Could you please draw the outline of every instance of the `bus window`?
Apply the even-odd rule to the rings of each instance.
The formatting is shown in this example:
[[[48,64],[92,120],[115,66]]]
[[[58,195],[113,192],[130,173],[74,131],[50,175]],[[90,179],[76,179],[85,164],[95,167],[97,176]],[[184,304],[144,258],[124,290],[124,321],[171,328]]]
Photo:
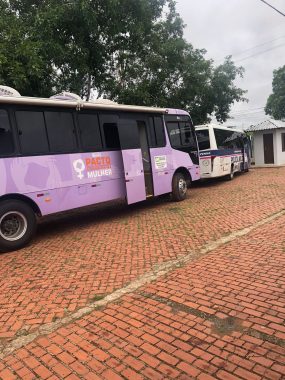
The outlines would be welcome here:
[[[167,127],[169,134],[171,145],[174,147],[180,147],[181,145],[180,131],[178,122],[168,122],[167,125]]]
[[[120,130],[120,138],[121,148],[122,150],[129,149],[136,149],[141,148],[139,136],[138,124],[143,125],[144,125],[144,121],[139,121],[135,119],[131,118],[127,119],[122,118],[121,117],[119,126]]]
[[[76,147],[76,142],[74,126],[73,120],[73,116],[71,112],[45,112],[45,117],[48,136],[50,147],[51,152],[58,153],[63,153],[74,152]]]
[[[242,148],[242,143],[240,137],[240,133],[237,132],[224,130],[215,128],[214,130],[218,150],[219,149],[238,149]]]
[[[99,117],[100,123],[102,130],[104,138],[105,144],[105,148],[108,150],[120,150],[120,142],[118,130],[118,121],[119,119],[117,115],[107,114],[100,114]]]
[[[48,153],[49,149],[44,119],[43,112],[33,111],[16,111],[15,113],[18,129],[20,143],[21,149],[22,154],[27,155],[32,155]]]
[[[181,137],[181,142],[182,146],[186,146],[195,149],[196,147],[195,135],[194,135],[191,124],[188,122],[179,122]]]
[[[154,121],[153,117],[149,117],[148,120],[147,127],[147,131],[149,143],[149,147],[151,148],[155,148],[157,144],[156,141],[156,137],[154,127]]]
[[[6,110],[2,109],[0,109],[0,156],[3,156],[8,155],[13,153],[15,148],[14,145],[13,137],[10,125],[8,114]]]
[[[103,125],[103,129],[105,138],[106,148],[112,150],[116,150],[120,149],[120,143],[118,131],[118,127],[116,123],[104,123]]]
[[[83,150],[87,152],[94,151],[99,151],[103,149],[98,118],[98,114],[79,114],[78,119],[80,135],[81,143]]]
[[[155,116],[154,119],[154,128],[156,140],[156,147],[165,147],[166,143],[165,136],[165,132],[164,127],[163,120],[161,116]]]
[[[164,126],[162,117],[160,116],[156,116],[154,117],[150,117],[148,118],[147,131],[148,135],[149,145],[150,148],[165,147],[166,143]]]
[[[197,145],[195,135],[195,133],[192,126],[189,122],[185,121],[181,121],[177,122],[169,121],[171,122],[167,122],[167,127],[169,134],[171,145],[175,148],[183,148],[187,147],[191,149],[192,150],[197,150]]]
[[[210,149],[210,145],[209,130],[205,130],[207,129],[203,130],[196,130],[196,132],[199,148],[201,150],[208,150]]]

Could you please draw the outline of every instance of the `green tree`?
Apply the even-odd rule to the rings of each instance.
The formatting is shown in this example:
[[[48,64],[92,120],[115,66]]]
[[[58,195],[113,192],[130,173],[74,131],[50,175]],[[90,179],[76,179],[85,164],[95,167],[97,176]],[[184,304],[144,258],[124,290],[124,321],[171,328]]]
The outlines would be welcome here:
[[[265,113],[269,115],[278,120],[285,119],[285,66],[281,67],[273,72],[273,80],[272,84],[273,92],[268,98],[265,109]]]
[[[53,76],[49,78],[50,90],[55,91],[68,90],[76,92],[89,99],[91,88],[96,89],[101,95],[103,83],[107,80],[110,71],[109,67],[124,48],[126,47],[135,54],[149,37],[149,31],[158,18],[162,15],[163,7],[168,0],[37,0],[1,0],[3,7],[13,16],[12,24],[19,32],[19,36],[24,36],[24,40],[37,45],[37,58],[51,69]],[[42,95],[46,93],[45,89],[39,88],[35,95]],[[26,95],[26,88],[18,87]],[[17,28],[21,23],[22,29]],[[5,24],[5,15],[2,20]]]
[[[48,96],[51,92],[51,87],[53,72],[52,68],[41,56],[41,42],[31,37],[23,19],[16,14],[8,5],[6,1],[0,0],[0,82],[4,84],[15,88],[25,95],[44,95]]]
[[[92,89],[97,94],[123,103],[182,108],[189,110],[195,123],[206,122],[213,113],[219,121],[225,121],[229,115],[230,108],[234,101],[242,101],[244,92],[233,84],[236,77],[242,74],[242,69],[236,67],[228,57],[222,65],[215,67],[212,60],[205,59],[205,50],[196,49],[183,38],[184,26],[181,17],[177,14],[174,0],[0,0],[1,9],[0,18],[0,81],[15,88],[24,95],[45,96],[64,90],[75,92],[89,100]]]
[[[109,78],[104,87],[107,96],[121,103],[151,105],[166,107],[183,108],[190,112],[194,123],[204,123],[210,120],[210,115],[214,114],[218,121],[225,122],[229,116],[231,105],[236,101],[245,101],[244,95],[245,91],[235,86],[234,82],[237,77],[243,75],[243,68],[235,66],[228,56],[222,65],[215,67],[212,60],[205,59],[205,50],[194,49],[192,45],[186,42],[183,37],[184,22],[176,12],[174,1],[168,1],[168,11],[164,8],[166,15],[163,19],[159,19],[150,31],[150,37],[139,50],[123,48],[118,52],[117,58],[113,63]]]

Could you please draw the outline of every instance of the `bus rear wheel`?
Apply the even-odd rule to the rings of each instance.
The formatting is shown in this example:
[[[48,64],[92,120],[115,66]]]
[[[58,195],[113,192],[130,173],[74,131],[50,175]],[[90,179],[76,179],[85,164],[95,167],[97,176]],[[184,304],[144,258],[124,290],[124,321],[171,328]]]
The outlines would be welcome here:
[[[5,200],[0,203],[0,252],[6,252],[16,250],[21,248],[28,244],[32,238],[36,230],[36,217],[34,212],[30,206],[23,202],[18,200]]]
[[[172,199],[175,201],[181,201],[185,199],[187,194],[187,182],[184,175],[181,173],[175,173],[173,177],[172,184]]]

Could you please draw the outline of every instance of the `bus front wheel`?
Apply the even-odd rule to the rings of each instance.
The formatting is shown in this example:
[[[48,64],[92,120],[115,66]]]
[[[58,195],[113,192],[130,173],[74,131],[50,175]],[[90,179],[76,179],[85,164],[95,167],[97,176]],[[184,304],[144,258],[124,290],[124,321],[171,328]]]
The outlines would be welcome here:
[[[226,179],[230,181],[233,180],[234,176],[234,171],[232,166],[230,174],[229,173],[226,177]]]
[[[174,174],[172,182],[172,199],[175,201],[181,201],[185,199],[187,194],[187,182],[183,174],[178,172]]]
[[[34,212],[30,206],[23,202],[18,200],[5,200],[0,203],[0,251],[3,252],[11,251],[19,249],[25,246],[32,238],[35,232],[36,228],[36,217]]]

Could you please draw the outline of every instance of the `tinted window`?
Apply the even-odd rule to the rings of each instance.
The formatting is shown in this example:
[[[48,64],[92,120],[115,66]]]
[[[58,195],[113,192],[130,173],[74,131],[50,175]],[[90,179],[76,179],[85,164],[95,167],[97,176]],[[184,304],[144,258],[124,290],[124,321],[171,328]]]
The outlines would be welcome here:
[[[170,121],[172,122],[167,122],[167,127],[171,144],[174,147],[178,148],[187,147],[191,149],[192,150],[197,150],[197,146],[195,134],[193,127],[190,122],[181,121],[179,122],[174,122]]]
[[[282,152],[285,152],[285,133],[283,133],[281,134],[282,144]]]
[[[118,116],[110,114],[101,114],[99,117],[102,130],[105,142],[105,148],[111,150],[119,150],[120,148],[120,141],[118,131]]]
[[[133,119],[120,119],[119,128],[120,139],[121,145],[121,149],[135,149],[140,148],[140,141],[139,136],[138,123],[144,123]]]
[[[49,149],[48,144],[44,119],[43,112],[31,111],[16,111],[15,115],[17,123],[21,149],[21,153],[29,155],[48,153]]]
[[[197,149],[196,144],[195,134],[192,125],[188,122],[179,122],[180,131],[181,135],[181,142],[182,146],[185,146],[190,147],[194,149]]]
[[[209,130],[196,130],[196,134],[200,150],[206,150],[210,149],[210,143],[209,134]]]
[[[102,143],[99,125],[98,118],[97,114],[79,114],[78,117],[79,127],[81,142],[83,150],[87,151],[91,151],[102,150]]]
[[[14,151],[14,144],[13,137],[9,120],[8,114],[6,110],[0,109],[0,156],[12,154]]]
[[[171,144],[174,147],[180,147],[181,145],[181,136],[178,122],[168,122],[167,125],[167,127]]]
[[[238,149],[242,148],[241,134],[237,132],[233,131],[222,130],[218,129],[214,129],[215,136],[216,138],[217,148],[220,149]]]
[[[116,123],[105,123],[103,124],[103,128],[105,139],[106,147],[107,149],[116,150],[120,149],[120,141],[118,131],[118,127]]]
[[[51,152],[58,153],[62,153],[73,152],[76,147],[76,141],[74,127],[73,118],[72,113],[68,112],[45,112],[45,117],[48,136],[50,147]]]
[[[165,137],[165,133],[163,121],[162,117],[155,116],[154,119],[154,125],[156,141],[156,147],[164,147],[166,144]]]
[[[157,145],[156,136],[154,126],[154,121],[153,117],[149,117],[148,119],[147,130],[149,142],[149,146],[152,148],[156,147]]]

